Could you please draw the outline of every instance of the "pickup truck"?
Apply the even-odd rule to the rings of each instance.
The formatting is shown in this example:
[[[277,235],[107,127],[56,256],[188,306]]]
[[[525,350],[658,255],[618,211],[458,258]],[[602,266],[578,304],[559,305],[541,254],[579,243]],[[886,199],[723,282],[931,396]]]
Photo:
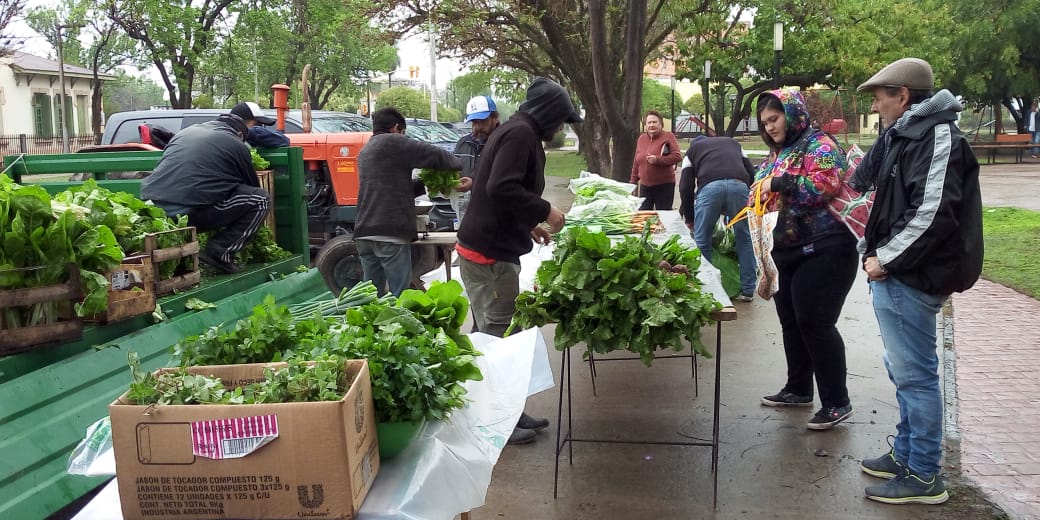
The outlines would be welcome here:
[[[107,405],[126,389],[130,380],[127,356],[130,351],[138,353],[142,368],[149,371],[171,363],[169,347],[184,337],[201,333],[213,326],[236,321],[245,316],[269,294],[280,303],[291,304],[330,294],[320,273],[310,267],[306,209],[303,196],[304,172],[302,149],[294,147],[262,151],[274,168],[274,207],[278,245],[294,254],[286,260],[248,266],[240,274],[205,277],[198,287],[158,299],[167,319],[157,323],[150,314],[107,325],[87,326],[80,340],[42,346],[23,353],[0,358],[0,475],[0,519],[62,518],[77,507],[76,503],[106,480],[65,474],[67,457],[84,435],[86,426],[107,415]],[[151,171],[162,153],[139,151],[5,157],[6,171],[16,182],[40,184],[53,194],[69,187],[70,181],[41,181],[37,174],[93,173],[99,184],[111,190],[139,194],[140,180],[106,180],[106,171]],[[216,308],[192,312],[184,307],[190,297],[216,304]],[[68,178],[63,175],[48,175],[52,178]]]

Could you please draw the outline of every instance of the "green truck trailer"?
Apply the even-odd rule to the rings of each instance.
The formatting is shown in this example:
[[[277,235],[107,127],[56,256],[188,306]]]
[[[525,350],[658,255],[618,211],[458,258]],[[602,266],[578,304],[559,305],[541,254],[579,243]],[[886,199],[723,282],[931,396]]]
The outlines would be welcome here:
[[[263,151],[262,155],[272,162],[277,243],[294,256],[277,262],[252,265],[238,274],[207,277],[195,288],[160,298],[157,302],[168,318],[158,323],[150,314],[107,325],[87,326],[81,339],[0,358],[0,462],[0,518],[21,519],[45,518],[68,509],[108,479],[66,475],[65,470],[68,456],[91,423],[107,415],[107,406],[129,385],[128,351],[139,353],[142,369],[151,370],[172,363],[169,347],[184,337],[199,334],[213,326],[236,321],[245,316],[269,294],[280,303],[290,304],[329,294],[322,276],[310,266],[306,209],[303,199],[304,174],[302,150],[294,147]],[[54,194],[78,183],[65,181],[65,174],[91,172],[102,187],[139,196],[140,180],[105,180],[108,172],[151,171],[161,156],[161,152],[110,152],[94,153],[5,157],[6,173],[17,182],[39,184]],[[213,309],[194,311],[185,309],[185,302],[192,297],[218,305]],[[49,176],[58,180],[37,180]]]

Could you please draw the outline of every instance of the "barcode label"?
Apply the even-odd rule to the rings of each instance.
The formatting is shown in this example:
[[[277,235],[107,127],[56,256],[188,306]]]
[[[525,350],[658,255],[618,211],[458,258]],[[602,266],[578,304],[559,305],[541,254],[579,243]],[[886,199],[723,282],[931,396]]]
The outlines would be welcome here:
[[[214,459],[237,458],[246,456],[278,437],[277,416],[269,415],[238,418],[197,421],[191,423],[193,451],[194,455]]]

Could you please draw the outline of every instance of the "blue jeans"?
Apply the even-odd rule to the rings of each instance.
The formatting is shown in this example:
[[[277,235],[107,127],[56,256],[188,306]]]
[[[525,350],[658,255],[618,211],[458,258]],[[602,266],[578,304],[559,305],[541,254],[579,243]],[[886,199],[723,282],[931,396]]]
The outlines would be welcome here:
[[[1031,155],[1035,156],[1040,154],[1040,148],[1034,145],[1040,144],[1040,130],[1031,132],[1031,142],[1034,146],[1031,151]]]
[[[895,457],[909,466],[912,471],[926,479],[940,470],[943,411],[943,404],[939,380],[936,335],[936,316],[947,296],[927,294],[911,287],[890,276],[884,280],[870,282],[874,308],[885,349],[883,358],[889,377],[896,387],[896,397],[900,414],[894,446]]]
[[[364,274],[364,280],[371,280],[381,296],[386,293],[389,285],[389,292],[396,296],[400,296],[403,291],[409,288],[412,275],[411,245],[358,239],[356,243]]]
[[[731,218],[747,205],[749,187],[741,181],[734,179],[712,181],[698,190],[694,206],[694,224],[693,237],[703,257],[710,261],[712,257],[712,237],[716,223],[721,215]],[[754,295],[756,285],[756,264],[747,220],[744,220],[733,226],[740,275],[741,294]]]

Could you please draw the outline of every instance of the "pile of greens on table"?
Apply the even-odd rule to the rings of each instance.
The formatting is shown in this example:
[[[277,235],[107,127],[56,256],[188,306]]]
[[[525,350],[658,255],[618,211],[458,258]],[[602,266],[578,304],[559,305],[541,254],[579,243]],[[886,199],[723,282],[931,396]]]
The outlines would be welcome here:
[[[428,291],[406,290],[398,299],[391,296],[378,297],[372,282],[362,282],[334,299],[306,303],[290,307],[278,305],[270,297],[248,317],[227,328],[214,327],[201,335],[187,338],[176,345],[174,351],[182,366],[251,363],[278,361],[324,361],[342,365],[342,359],[368,359],[372,380],[373,396],[378,422],[418,421],[443,419],[465,404],[463,381],[483,379],[474,359],[480,354],[460,329],[467,316],[469,305],[457,281],[432,283]],[[201,402],[201,396],[186,397],[178,393],[172,402]],[[163,391],[144,388],[135,391],[142,396]]]
[[[595,231],[601,231],[609,235],[627,234],[633,231],[632,219],[640,203],[640,199],[630,194],[634,186],[592,174],[570,180],[569,188],[575,195],[574,203],[566,215],[567,227],[585,227]]]
[[[683,347],[682,338],[687,339],[700,355],[711,357],[701,341],[701,327],[712,322],[711,312],[722,307],[709,292],[703,290],[695,275],[700,265],[700,251],[682,247],[675,235],[659,247],[650,241],[648,230],[639,237],[627,236],[615,244],[604,234],[577,227],[565,230],[559,237],[553,259],[542,263],[537,272],[534,291],[526,291],[517,298],[517,309],[511,327],[527,328],[555,322],[555,346],[559,351],[583,342],[592,352],[603,353],[624,349],[639,355],[644,364],[651,365],[656,350],[670,347],[679,352]]]
[[[76,305],[76,313],[80,316],[94,315],[106,309],[108,283],[105,274],[115,268],[127,254],[142,251],[145,234],[173,229],[186,225],[186,218],[176,221],[167,218],[163,210],[125,193],[113,192],[100,187],[92,180],[51,197],[42,186],[17,184],[7,177],[0,175],[0,290],[41,287],[68,281],[70,263],[78,266],[84,300]],[[39,325],[56,322],[60,318],[58,302],[46,302],[23,308],[7,308],[0,312],[0,329]]]

